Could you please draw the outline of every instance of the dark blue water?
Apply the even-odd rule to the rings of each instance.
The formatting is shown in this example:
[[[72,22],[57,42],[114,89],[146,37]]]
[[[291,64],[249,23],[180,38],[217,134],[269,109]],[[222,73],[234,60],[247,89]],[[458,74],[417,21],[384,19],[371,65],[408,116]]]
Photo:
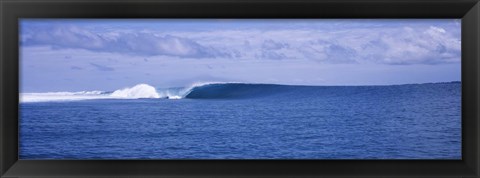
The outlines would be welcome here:
[[[449,83],[402,85],[392,86],[322,87],[239,84],[215,84],[196,88],[184,99],[177,100],[161,99],[108,100],[87,100],[83,101],[22,103],[20,107],[20,159],[461,159],[461,84],[457,82]]]

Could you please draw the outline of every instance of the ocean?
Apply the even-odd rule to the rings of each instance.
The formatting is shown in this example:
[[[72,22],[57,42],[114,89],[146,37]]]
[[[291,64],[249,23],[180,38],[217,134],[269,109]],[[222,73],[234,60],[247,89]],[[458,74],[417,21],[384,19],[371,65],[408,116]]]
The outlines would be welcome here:
[[[216,83],[198,84],[187,87],[163,89],[144,84],[129,88],[112,91],[21,93],[19,128],[19,159],[26,159],[461,159],[461,82],[437,83],[378,86],[304,86],[236,83]]]

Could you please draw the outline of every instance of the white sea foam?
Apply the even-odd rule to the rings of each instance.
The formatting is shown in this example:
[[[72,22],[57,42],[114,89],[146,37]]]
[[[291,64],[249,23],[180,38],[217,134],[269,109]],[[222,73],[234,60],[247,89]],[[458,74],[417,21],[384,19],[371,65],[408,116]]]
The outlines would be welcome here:
[[[80,92],[59,92],[37,93],[21,93],[20,96],[20,102],[39,102],[60,101],[75,101],[79,100],[100,99],[105,99],[112,98],[107,94],[103,94],[103,92],[99,91],[82,91]]]
[[[91,91],[69,92],[58,92],[36,93],[20,93],[20,102],[24,103],[31,102],[41,102],[64,101],[76,101],[81,100],[104,99],[128,99],[151,98],[160,98],[160,97],[155,88],[149,85],[145,84],[139,84],[129,88],[120,89],[110,93],[102,91]]]
[[[139,84],[135,86],[130,88],[126,88],[114,91],[110,96],[116,98],[134,99],[145,98],[160,98],[160,97],[155,88],[149,85],[145,84]]]

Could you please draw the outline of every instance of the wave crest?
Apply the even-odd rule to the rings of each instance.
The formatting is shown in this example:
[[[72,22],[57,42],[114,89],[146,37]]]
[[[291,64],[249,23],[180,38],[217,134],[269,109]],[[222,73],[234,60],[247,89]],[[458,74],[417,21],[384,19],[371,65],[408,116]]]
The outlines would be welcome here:
[[[92,100],[97,99],[129,99],[152,98],[161,98],[161,97],[154,87],[147,84],[139,84],[132,87],[120,89],[113,92],[97,91],[91,91],[69,92],[57,92],[35,93],[21,93],[19,98],[21,103],[36,102],[68,101]]]
[[[149,98],[160,98],[160,95],[159,95],[154,87],[147,84],[138,84],[133,87],[129,88],[126,88],[114,91],[110,96],[114,98],[126,98],[130,99]]]
[[[146,84],[138,84],[134,86],[116,90],[112,92],[98,91],[63,92],[32,93],[20,93],[20,102],[40,102],[63,101],[94,100],[92,99],[131,99],[154,98],[172,99],[195,98],[199,96],[199,92],[204,93],[206,92],[203,90],[211,90],[208,95],[212,95],[212,92],[229,93],[228,91],[222,90],[218,90],[219,85],[227,87],[236,84],[238,85],[242,83],[226,82],[204,82],[200,83],[194,83],[188,87],[174,88],[162,89],[158,90],[153,86]],[[195,92],[192,96],[192,92]],[[233,90],[229,92],[236,91]]]

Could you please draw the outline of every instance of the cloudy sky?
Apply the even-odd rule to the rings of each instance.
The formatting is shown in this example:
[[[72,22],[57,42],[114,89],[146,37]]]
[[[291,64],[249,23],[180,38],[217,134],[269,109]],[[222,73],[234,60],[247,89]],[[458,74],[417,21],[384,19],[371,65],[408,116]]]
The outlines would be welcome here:
[[[27,92],[104,90],[108,91],[144,83],[161,88],[183,86],[198,82],[234,82],[267,83],[301,85],[381,85],[454,81],[460,81],[461,42],[460,37],[460,20],[450,19],[413,20],[369,19],[357,20],[351,19],[271,20],[263,19],[172,19],[144,20],[132,19],[128,20],[96,19],[21,19],[20,24],[21,91]]]

